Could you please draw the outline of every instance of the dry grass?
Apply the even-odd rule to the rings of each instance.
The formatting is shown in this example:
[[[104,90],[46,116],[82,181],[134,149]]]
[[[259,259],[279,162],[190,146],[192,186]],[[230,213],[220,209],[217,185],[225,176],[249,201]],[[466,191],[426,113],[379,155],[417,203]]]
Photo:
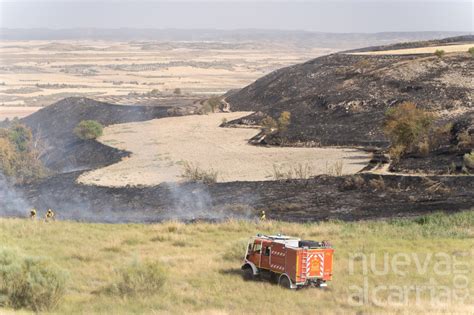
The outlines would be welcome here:
[[[359,272],[349,273],[349,258],[355,253],[376,254],[378,264],[386,253],[391,257],[398,253],[418,254],[424,257],[429,254],[444,253],[468,265],[469,271],[474,267],[471,244],[474,236],[474,211],[449,216],[437,214],[417,219],[396,220],[384,222],[366,222],[348,223],[334,222],[301,224],[270,221],[261,223],[242,221],[231,221],[223,223],[211,223],[183,224],[176,221],[150,225],[132,224],[95,224],[64,222],[49,224],[18,219],[0,219],[0,247],[14,248],[29,256],[47,256],[70,274],[70,283],[64,300],[56,311],[62,314],[159,314],[163,313],[238,314],[313,314],[316,309],[318,313],[351,313],[380,314],[385,312],[398,313],[468,313],[467,306],[457,303],[439,306],[430,304],[429,296],[424,293],[418,305],[378,306],[371,302],[357,307],[350,298],[352,285],[362,285],[365,277]],[[240,254],[247,238],[258,233],[283,233],[317,240],[328,239],[334,244],[336,251],[334,266],[334,278],[327,290],[310,289],[290,292],[267,282],[244,282],[240,275]],[[112,282],[119,272],[135,261],[157,262],[167,270],[167,280],[161,289],[149,296],[129,296],[99,294],[95,293]],[[452,286],[452,275],[435,275],[432,262],[424,274],[417,273],[413,261],[405,268],[407,275],[402,277],[392,273],[378,276],[369,272],[368,279],[372,289],[374,285],[425,285],[431,277],[440,285]],[[468,273],[468,283],[473,284],[474,274]],[[0,313],[11,313],[10,309],[0,309]],[[119,248],[112,251],[108,248]]]
[[[344,164],[342,160],[339,160],[331,164],[328,162],[326,162],[326,174],[332,176],[342,176]]]

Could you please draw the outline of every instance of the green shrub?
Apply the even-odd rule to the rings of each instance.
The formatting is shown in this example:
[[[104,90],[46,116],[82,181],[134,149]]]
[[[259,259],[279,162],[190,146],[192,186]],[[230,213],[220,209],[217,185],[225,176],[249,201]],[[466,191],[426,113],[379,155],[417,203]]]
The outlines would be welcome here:
[[[14,146],[8,139],[4,138],[0,138],[0,170],[5,176],[10,177],[14,175],[16,167],[15,163],[18,158],[17,153]]]
[[[17,151],[24,152],[29,150],[32,139],[33,138],[32,133],[30,129],[24,125],[17,123],[9,130],[9,137],[11,142],[16,146],[17,150]]]
[[[442,50],[439,49],[434,52],[434,53],[438,58],[442,58],[445,54],[445,52],[446,51]]]
[[[33,137],[30,129],[23,125],[17,122],[16,121],[10,129],[0,129],[0,172],[4,174],[11,181],[19,183],[27,183],[42,177],[46,172],[46,171],[39,158],[39,154],[33,144]],[[39,146],[39,142],[35,145]]]
[[[173,90],[173,94],[177,95],[181,95],[182,93],[181,89],[180,88],[176,88]]]
[[[264,134],[269,135],[275,133],[282,133],[286,132],[290,123],[291,119],[291,113],[287,111],[285,111],[280,114],[278,120],[276,120],[269,116],[267,116],[263,119],[261,124],[262,126],[262,130]]]
[[[146,296],[150,296],[156,294],[164,285],[167,277],[165,268],[159,262],[135,262],[126,267],[118,270],[118,278],[114,284],[107,288],[106,293],[111,294],[117,294],[123,297]]]
[[[433,116],[429,113],[421,109],[417,108],[416,104],[409,102],[404,102],[398,106],[390,109],[386,112],[386,119],[384,123],[384,132],[391,142],[392,147],[398,147],[398,149],[403,149],[403,151],[399,152],[400,156],[407,151],[410,152],[414,150],[416,144],[424,141],[429,138],[431,127],[433,120]]]
[[[468,52],[473,58],[474,56],[474,47],[470,47],[468,50]]]
[[[50,261],[33,257],[23,257],[12,251],[2,248],[0,251],[0,305],[16,308],[29,308],[36,312],[41,311],[50,311],[56,307],[64,295],[65,291],[67,278],[66,273],[50,262]]]
[[[98,122],[94,120],[84,120],[77,124],[75,128],[74,129],[74,134],[79,138],[83,140],[90,140],[95,139],[99,137],[103,134],[103,125]]]

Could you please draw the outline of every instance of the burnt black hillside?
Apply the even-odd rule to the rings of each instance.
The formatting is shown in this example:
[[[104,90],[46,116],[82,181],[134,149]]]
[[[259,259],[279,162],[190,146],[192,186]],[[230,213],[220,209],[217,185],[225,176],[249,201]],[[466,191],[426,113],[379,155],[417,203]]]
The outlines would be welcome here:
[[[446,54],[442,59],[431,54],[411,55],[387,55],[373,56],[338,53],[314,59],[304,63],[277,70],[237,92],[229,93],[226,99],[231,105],[231,110],[247,110],[260,111],[276,118],[282,111],[291,111],[292,118],[287,136],[290,142],[310,142],[323,145],[385,145],[386,141],[381,130],[381,125],[386,109],[407,100],[416,102],[420,107],[435,111],[449,119],[472,115],[474,88],[473,78],[474,68],[474,59],[467,52]],[[431,41],[428,45],[453,43],[457,41],[474,43],[474,36],[466,36],[455,39],[438,41]],[[383,47],[384,50],[402,48],[419,47],[420,43],[406,43]],[[254,116],[256,121],[263,116]],[[380,46],[374,50],[383,50]]]
[[[73,130],[78,123],[83,120],[95,120],[106,126],[114,124],[148,120],[167,116],[169,107],[137,106],[130,106],[116,105],[100,102],[85,98],[74,97],[64,99],[20,120],[31,128],[36,139],[38,139],[41,146],[39,150],[43,153],[42,160],[49,169],[59,172],[64,172],[87,168],[94,168],[114,163],[118,161],[129,153],[103,145],[95,141],[85,141],[78,138],[74,135]]]

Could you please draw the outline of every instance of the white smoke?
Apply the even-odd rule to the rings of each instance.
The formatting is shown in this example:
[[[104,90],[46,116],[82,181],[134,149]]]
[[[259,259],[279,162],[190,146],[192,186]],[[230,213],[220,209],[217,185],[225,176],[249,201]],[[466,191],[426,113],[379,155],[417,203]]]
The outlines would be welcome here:
[[[9,216],[13,217],[24,216],[28,213],[31,207],[29,203],[25,200],[21,193],[15,189],[14,185],[8,182],[4,175],[0,170],[0,215],[3,217]]]
[[[179,184],[177,183],[167,183],[166,186],[169,191],[172,205],[167,214],[165,215],[167,219],[185,220],[221,220],[232,217],[247,218],[252,216],[253,211],[251,205],[246,205],[237,207],[239,211],[235,211],[236,209],[235,205],[222,205],[224,204],[215,205],[208,186],[200,183]]]

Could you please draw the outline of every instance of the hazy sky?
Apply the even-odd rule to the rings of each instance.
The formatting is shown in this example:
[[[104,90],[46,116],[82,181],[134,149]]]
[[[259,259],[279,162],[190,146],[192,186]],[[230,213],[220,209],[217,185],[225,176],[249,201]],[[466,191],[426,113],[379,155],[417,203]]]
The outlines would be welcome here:
[[[472,32],[474,28],[474,15],[473,0],[416,0],[412,1],[398,0],[380,0],[376,1],[346,0],[272,1],[268,0],[252,1],[231,1],[227,0],[205,1],[194,0],[182,1],[123,1],[113,0],[91,1],[64,0],[42,1],[21,0],[11,1],[0,0],[0,26],[8,28],[74,28],[78,27],[111,28],[167,28],[190,29],[239,29],[252,28],[319,31],[324,32],[373,32],[396,31],[461,31]]]

